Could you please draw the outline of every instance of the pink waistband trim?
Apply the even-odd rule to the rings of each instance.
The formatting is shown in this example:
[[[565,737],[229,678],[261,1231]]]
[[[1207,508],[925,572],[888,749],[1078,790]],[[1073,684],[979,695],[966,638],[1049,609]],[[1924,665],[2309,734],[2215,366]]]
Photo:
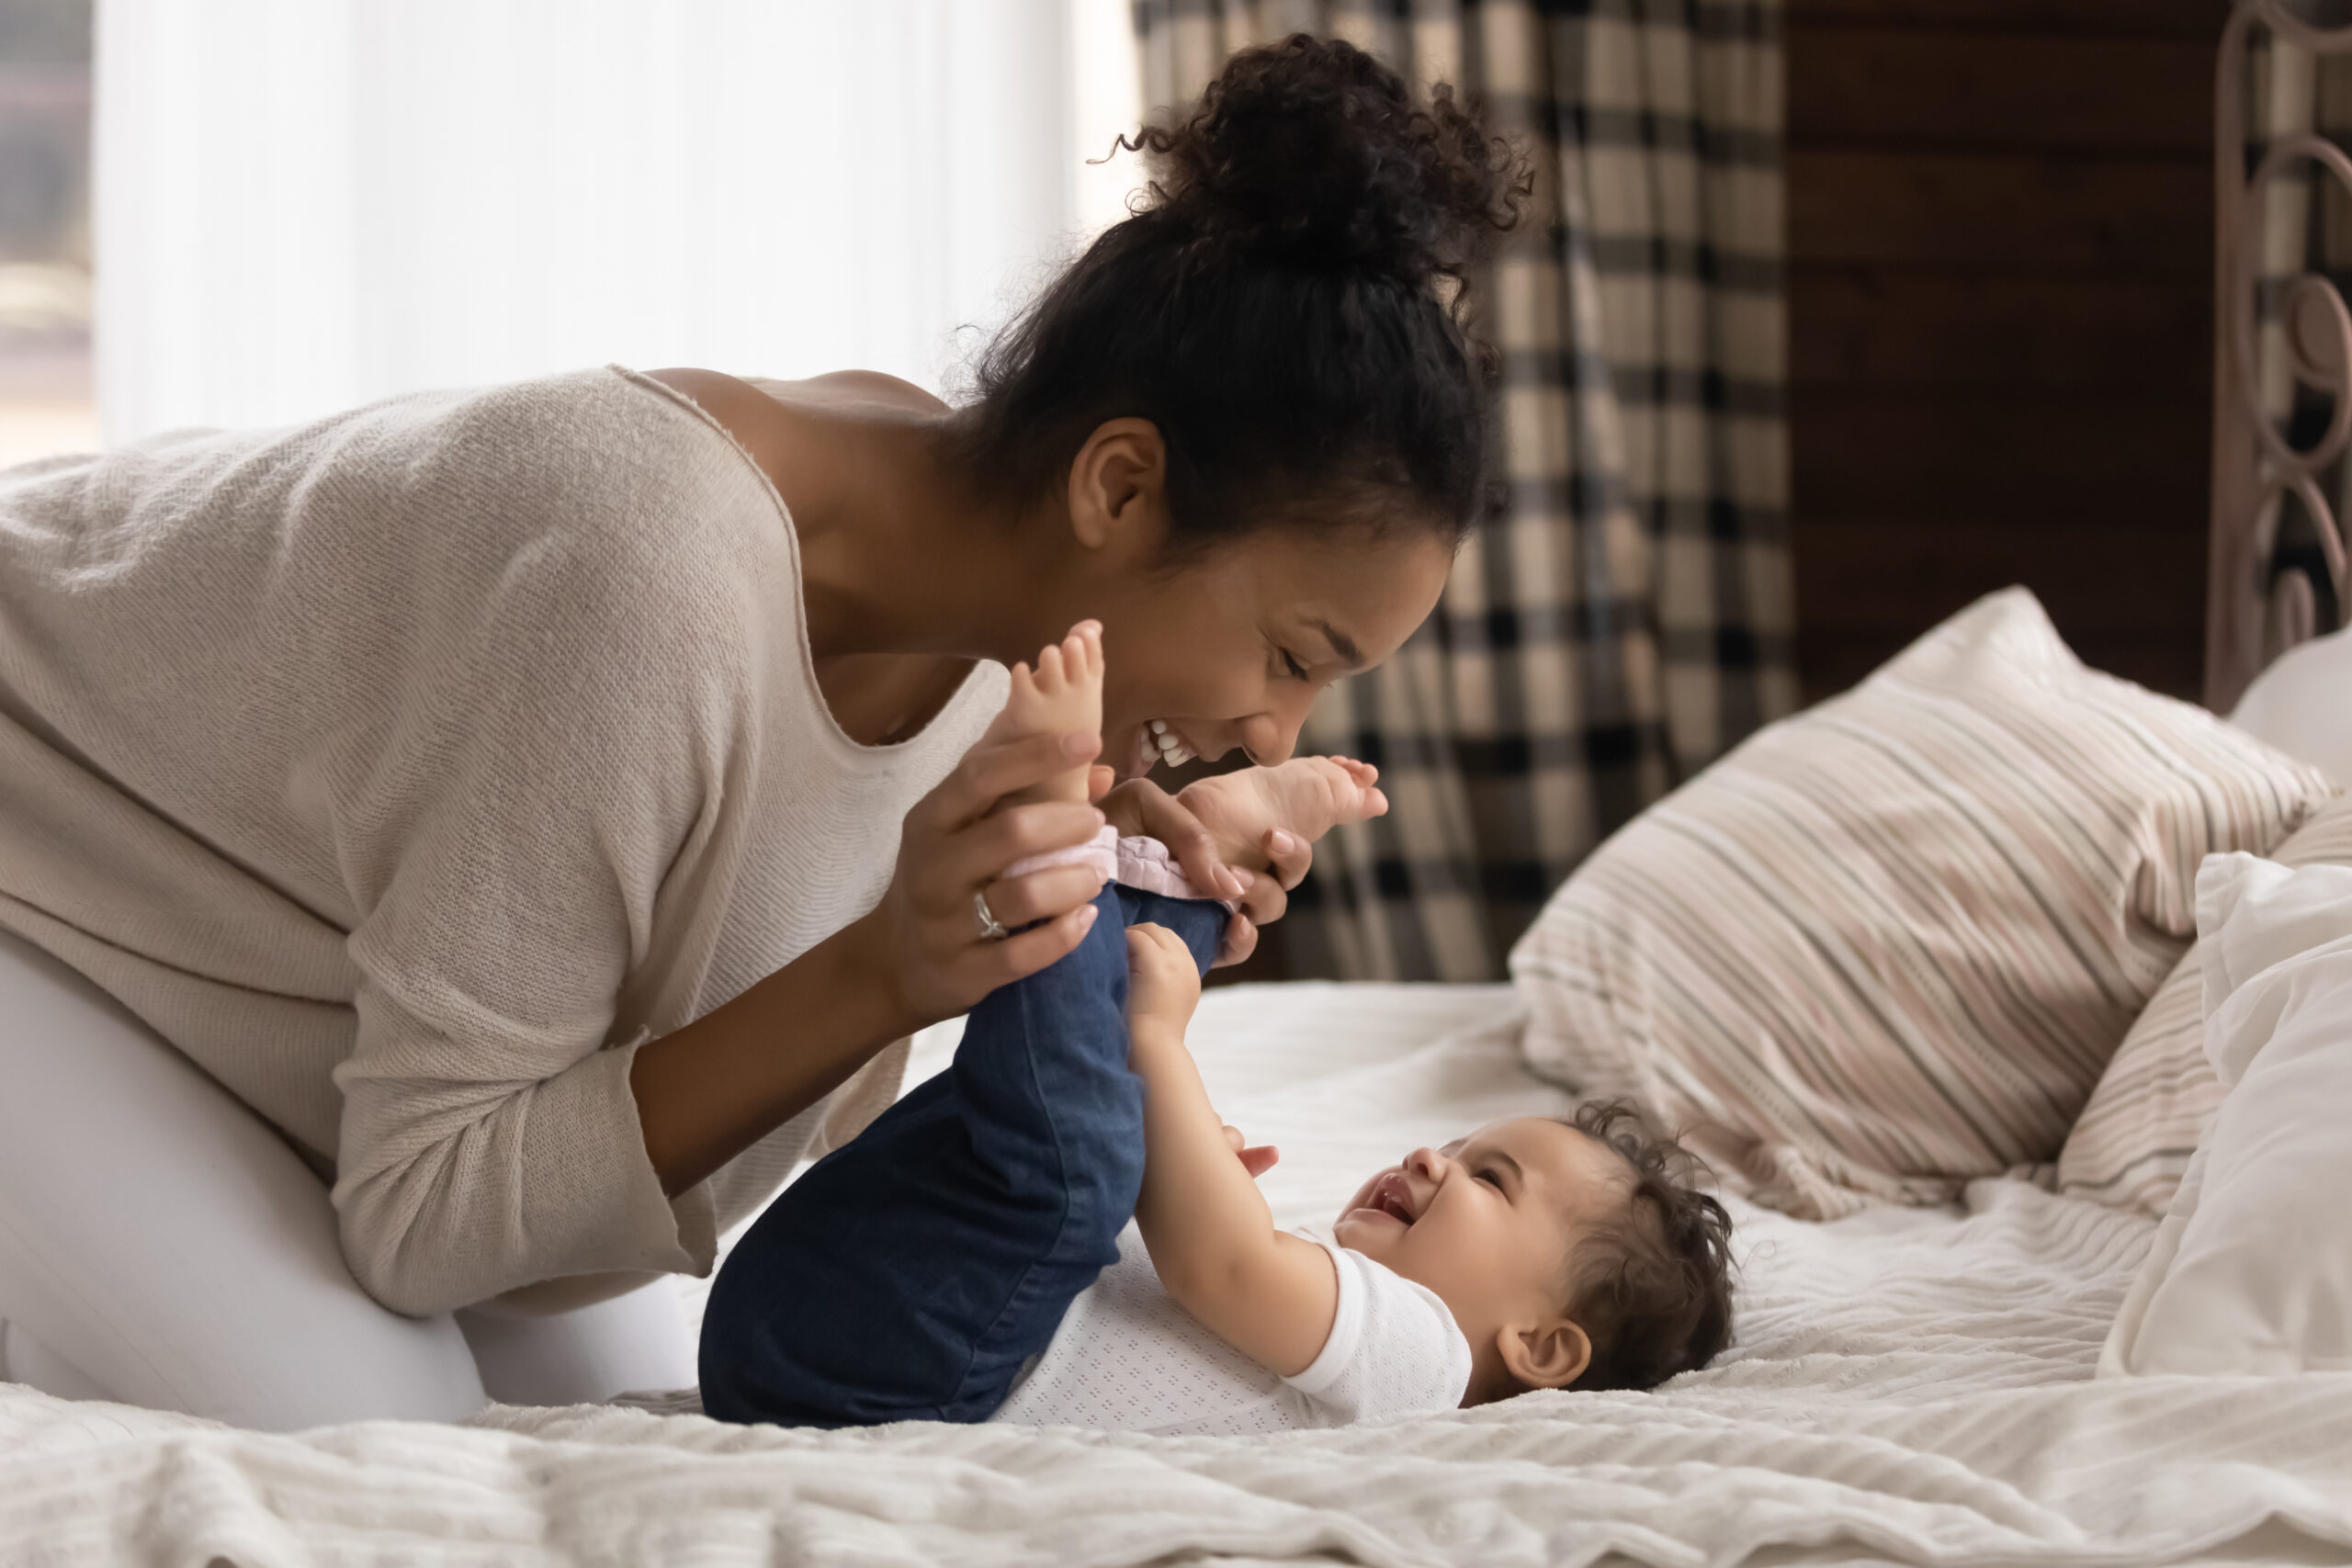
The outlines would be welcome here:
[[[1194,886],[1160,841],[1144,837],[1121,837],[1114,827],[1106,825],[1088,843],[1024,858],[1005,870],[1005,879],[1059,865],[1080,864],[1095,869],[1106,880],[1173,898],[1196,899],[1210,897]],[[1232,900],[1219,899],[1229,910],[1237,908]]]

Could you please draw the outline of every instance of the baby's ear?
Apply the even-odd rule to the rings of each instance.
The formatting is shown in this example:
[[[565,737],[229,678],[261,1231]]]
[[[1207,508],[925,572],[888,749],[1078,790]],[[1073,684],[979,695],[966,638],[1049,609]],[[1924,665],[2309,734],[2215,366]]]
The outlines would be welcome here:
[[[1498,1348],[1507,1371],[1521,1386],[1532,1389],[1555,1389],[1570,1385],[1586,1369],[1591,1358],[1590,1339],[1581,1326],[1566,1317],[1552,1317],[1540,1322],[1508,1324],[1498,1331]]]

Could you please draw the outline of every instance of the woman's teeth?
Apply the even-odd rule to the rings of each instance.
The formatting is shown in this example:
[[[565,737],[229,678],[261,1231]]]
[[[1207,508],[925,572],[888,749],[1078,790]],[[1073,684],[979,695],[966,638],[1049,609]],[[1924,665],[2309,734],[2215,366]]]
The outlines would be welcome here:
[[[1162,720],[1156,719],[1149,722],[1147,743],[1158,750],[1157,761],[1171,767],[1179,766],[1194,759],[1197,754]]]

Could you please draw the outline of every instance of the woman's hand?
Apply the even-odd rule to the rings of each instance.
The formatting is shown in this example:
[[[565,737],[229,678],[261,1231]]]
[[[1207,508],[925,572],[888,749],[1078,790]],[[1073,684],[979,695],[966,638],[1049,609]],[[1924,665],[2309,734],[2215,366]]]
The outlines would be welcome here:
[[[1105,816],[1093,806],[1072,802],[1031,803],[993,811],[1002,797],[1066,772],[1100,751],[1099,735],[1027,735],[975,747],[945,779],[910,811],[904,823],[894,878],[877,907],[859,922],[864,964],[895,1001],[907,1032],[965,1011],[997,987],[1041,970],[1075,948],[1093,921],[1102,878],[1085,866],[1055,866],[1007,881],[996,880],[1006,868],[1024,857],[1082,844],[1102,826]],[[974,895],[984,894],[989,912],[1012,935],[998,941],[982,934]]]
[[[1279,919],[1286,910],[1288,890],[1296,886],[1311,866],[1313,846],[1295,835],[1280,829],[1270,831],[1260,847],[1272,868],[1268,874],[1237,870],[1226,864],[1212,833],[1182,801],[1146,778],[1112,787],[1098,801],[1123,832],[1150,837],[1166,845],[1194,886],[1213,889],[1239,904],[1238,911],[1227,921],[1216,964],[1219,967],[1243,961],[1255,950],[1258,926]]]

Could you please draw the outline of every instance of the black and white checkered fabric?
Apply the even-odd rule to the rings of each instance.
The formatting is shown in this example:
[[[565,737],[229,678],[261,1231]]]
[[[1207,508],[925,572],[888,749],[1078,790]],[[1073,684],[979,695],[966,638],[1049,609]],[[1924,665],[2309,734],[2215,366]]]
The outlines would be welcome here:
[[[1149,104],[1177,106],[1194,98],[1231,51],[1303,30],[1348,39],[1388,60],[1419,85],[1444,80],[1484,100],[1493,127],[1524,145],[1536,169],[1536,207],[1474,290],[1483,333],[1503,351],[1506,509],[1468,542],[1436,615],[1387,666],[1331,691],[1308,723],[1307,749],[1357,754],[1380,765],[1392,813],[1325,840],[1286,932],[1295,972],[1355,978],[1490,979],[1550,890],[1611,830],[1796,699],[1788,531],[1781,14],[1777,0],[1140,0],[1136,8]]]

